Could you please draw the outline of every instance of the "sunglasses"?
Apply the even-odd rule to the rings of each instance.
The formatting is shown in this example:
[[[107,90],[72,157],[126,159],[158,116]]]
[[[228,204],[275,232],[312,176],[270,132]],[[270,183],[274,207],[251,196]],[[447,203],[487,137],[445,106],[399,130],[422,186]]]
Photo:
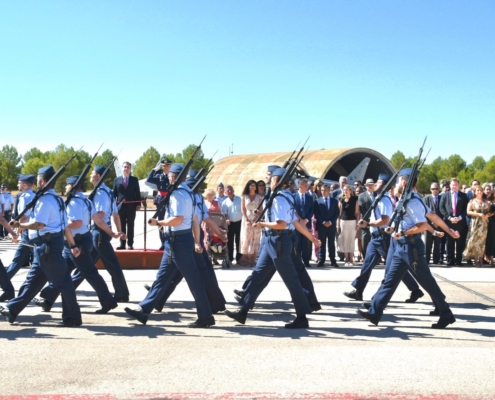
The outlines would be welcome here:
[[[289,182],[289,185],[294,185],[294,182]]]
[[[265,187],[265,184],[258,184],[258,187]]]
[[[439,190],[439,188],[430,188],[430,190]]]

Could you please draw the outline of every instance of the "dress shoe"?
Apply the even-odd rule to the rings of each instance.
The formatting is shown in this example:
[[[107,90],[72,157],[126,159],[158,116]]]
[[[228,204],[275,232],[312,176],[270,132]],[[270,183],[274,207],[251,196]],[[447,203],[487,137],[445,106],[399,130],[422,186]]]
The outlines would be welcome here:
[[[234,289],[233,292],[238,296],[242,298],[243,298],[245,294],[244,290],[242,290]]]
[[[0,302],[6,302],[16,297],[14,292],[4,292],[0,297]]]
[[[213,317],[211,317],[211,318],[205,321],[206,320],[199,320],[199,319],[194,322],[187,325],[188,328],[207,328],[211,326],[215,325],[215,321]]]
[[[82,325],[82,321],[71,318],[68,318],[58,324],[58,326],[63,327],[78,327]]]
[[[133,246],[128,246],[128,250],[134,250]]]
[[[247,316],[247,313],[244,309],[240,308],[239,309],[235,311],[231,311],[227,310],[225,311],[225,315],[226,315],[230,318],[234,319],[235,320],[241,324],[245,324]]]
[[[448,325],[452,324],[457,321],[456,320],[453,314],[450,315],[446,317],[442,316],[441,316],[438,321],[437,323],[432,324],[432,326],[430,326],[434,329],[445,329]]]
[[[212,310],[212,314],[217,314],[225,311],[226,309],[224,305],[223,307],[222,307]]]
[[[1,315],[5,317],[6,320],[11,324],[15,322],[16,318],[16,316],[12,315],[10,311],[7,307],[5,307],[0,311]]]
[[[434,310],[429,312],[429,315],[432,316],[439,316],[440,314],[440,313],[437,307],[436,306]]]
[[[322,267],[326,264],[322,261],[319,261],[317,264],[317,267]]]
[[[321,303],[315,303],[317,304],[312,304],[310,305],[312,312],[316,312],[322,309],[321,305],[319,304]]]
[[[35,298],[32,300],[33,304],[34,304],[42,308],[44,312],[49,312],[51,309],[52,305],[44,299]]]
[[[366,311],[363,311],[358,309],[357,312],[361,317],[368,320],[373,324],[376,326],[378,325],[379,321]]]
[[[124,250],[127,248],[124,246],[119,246],[114,249],[118,250]]]
[[[113,302],[106,306],[96,310],[95,313],[98,314],[107,314],[110,310],[115,309],[118,305],[118,303],[117,302]]]
[[[331,265],[331,267],[338,268],[339,266],[339,265],[335,260]]]
[[[350,292],[344,292],[344,295],[349,298],[354,300],[361,301],[363,300],[363,296],[361,292],[357,290],[354,290]]]
[[[131,316],[136,319],[144,325],[145,325],[148,319],[149,315],[144,313],[141,309],[134,310],[127,307],[123,310],[125,310],[125,312]]]
[[[118,303],[125,303],[129,302],[129,297],[118,297],[114,296],[115,301]]]
[[[309,328],[309,323],[306,317],[296,317],[294,321],[290,323],[286,324],[285,323],[285,328],[288,329],[300,329]]]
[[[412,291],[410,297],[410,298],[405,300],[406,303],[414,303],[420,298],[424,296],[424,293],[419,289],[415,289],[417,290]]]
[[[147,285],[149,284],[144,284],[144,288],[149,292],[151,290],[151,286]]]
[[[449,261],[447,264],[447,266],[455,266],[456,265],[454,261]]]

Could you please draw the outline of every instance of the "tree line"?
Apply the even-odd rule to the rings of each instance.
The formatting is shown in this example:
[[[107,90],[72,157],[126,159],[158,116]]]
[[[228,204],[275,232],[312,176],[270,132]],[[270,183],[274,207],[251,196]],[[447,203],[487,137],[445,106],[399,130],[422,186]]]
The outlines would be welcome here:
[[[14,146],[7,145],[3,146],[0,152],[0,182],[5,182],[10,190],[14,190],[17,184],[17,174],[22,173],[36,175],[39,168],[45,165],[52,164],[56,170],[66,163],[73,154],[77,155],[65,172],[57,182],[55,189],[58,193],[63,193],[65,186],[65,179],[69,176],[79,174],[93,155],[83,150],[79,151],[71,147],[61,144],[53,150],[44,152],[35,147],[20,155]],[[459,155],[455,154],[446,158],[438,157],[430,163],[425,163],[421,171],[418,182],[418,190],[422,193],[428,193],[431,182],[440,182],[445,179],[456,177],[464,184],[470,184],[473,179],[478,179],[481,183],[488,182],[495,182],[495,156],[491,157],[488,161],[479,155],[469,164]],[[186,163],[190,158],[196,149],[197,145],[191,144],[177,154],[168,153],[160,154],[158,150],[152,146],[141,155],[133,164],[133,175],[143,180],[162,158],[167,158],[174,162]],[[405,162],[407,167],[413,166],[415,158],[406,158],[402,151],[397,151],[392,156],[390,160],[396,170]],[[96,157],[94,164],[109,165],[115,156],[111,150],[107,149]],[[208,162],[200,149],[192,165],[192,169],[200,169]],[[113,181],[116,175],[113,165],[105,182],[109,187],[113,187]]]

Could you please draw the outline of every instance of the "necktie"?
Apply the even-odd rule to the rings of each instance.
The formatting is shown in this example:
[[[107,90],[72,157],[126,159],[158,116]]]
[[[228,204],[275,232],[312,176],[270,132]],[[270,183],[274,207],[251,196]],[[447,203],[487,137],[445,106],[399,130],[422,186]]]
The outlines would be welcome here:
[[[456,209],[457,201],[456,196],[457,198],[457,192],[453,192],[453,197],[452,201],[453,203],[452,207],[453,215],[456,216]]]
[[[434,199],[434,205],[435,211],[437,210],[438,202],[438,196],[435,196]]]
[[[304,194],[301,194],[301,202],[303,210],[304,208],[305,202],[304,200],[304,196],[305,198]]]
[[[331,198],[327,197],[326,200],[327,209],[331,208],[330,207],[330,203],[329,199]]]
[[[128,179],[126,176],[124,179],[124,185],[125,189],[127,189],[128,183]]]

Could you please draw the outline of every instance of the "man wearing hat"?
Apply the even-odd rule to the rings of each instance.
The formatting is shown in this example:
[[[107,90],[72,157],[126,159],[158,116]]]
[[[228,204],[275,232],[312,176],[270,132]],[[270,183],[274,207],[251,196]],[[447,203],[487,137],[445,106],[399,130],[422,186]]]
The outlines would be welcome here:
[[[445,300],[445,296],[441,291],[437,283],[432,275],[425,258],[425,246],[421,236],[422,231],[431,228],[427,221],[427,217],[432,218],[435,223],[454,237],[459,236],[458,232],[449,229],[439,217],[426,207],[419,196],[411,193],[411,198],[405,205],[405,214],[399,221],[392,234],[391,247],[390,247],[385,278],[370,304],[365,304],[369,307],[368,311],[357,310],[358,314],[372,323],[378,325],[384,310],[394,293],[398,285],[408,270],[412,268],[418,281],[431,297],[440,316],[439,321],[431,328],[442,329],[455,322],[454,316]],[[408,180],[413,178],[412,189],[416,187],[417,177],[411,177],[412,169],[409,168],[399,171],[398,192],[403,195]]]
[[[3,215],[7,222],[10,222],[11,219],[14,206],[14,199],[11,193],[7,191],[7,187],[6,183],[2,183],[0,196],[3,197],[3,206],[4,208]],[[7,230],[3,228],[0,228],[0,237],[3,237],[8,235]]]
[[[112,232],[111,227],[107,225],[96,211],[92,203],[86,197],[83,193],[84,185],[84,179],[75,188],[75,194],[66,206],[68,221],[68,226],[72,233],[75,242],[81,253],[79,257],[74,257],[67,242],[64,245],[63,255],[71,272],[75,267],[85,280],[86,279],[95,291],[102,307],[95,312],[98,314],[105,314],[112,309],[117,308],[117,303],[110,293],[107,285],[97,270],[91,255],[93,248],[93,241],[90,229],[91,220],[95,223],[110,236],[118,238],[118,234]],[[50,284],[41,291],[40,295],[41,299],[34,299],[33,302],[42,307],[45,311],[49,311],[61,292],[50,283]],[[66,178],[66,196],[70,193],[80,176],[76,175]],[[75,289],[82,281],[77,279],[77,274]]]
[[[218,203],[220,208],[221,208],[223,202],[227,197],[225,194],[225,188],[222,182],[220,182],[217,187],[217,196],[215,197],[215,201],[216,199]]]
[[[364,186],[366,187],[366,190],[358,196],[358,202],[361,216],[365,214],[371,206],[374,200],[375,196],[375,184],[372,178],[368,178],[365,182]],[[363,224],[361,227],[363,258],[366,258],[366,254],[369,243],[371,239],[370,229],[367,224]],[[368,219],[364,222],[369,222],[369,217]]]
[[[93,246],[92,256],[95,264],[100,256],[106,269],[112,277],[112,282],[115,290],[114,297],[117,302],[129,302],[129,290],[121,267],[111,243],[112,236],[94,222],[92,226]],[[111,226],[111,217],[113,220],[120,238],[125,240],[125,235],[121,230],[121,224],[116,202],[110,189],[103,182],[98,188],[93,199],[93,203],[96,211],[106,225]],[[92,185],[96,185],[106,168],[101,165],[96,165],[90,176],[90,181]],[[78,273],[75,279],[77,285],[84,279],[81,274]]]
[[[25,222],[11,221],[12,226],[28,230],[29,240],[35,245],[33,264],[24,282],[19,291],[19,296],[7,302],[7,307],[0,312],[12,324],[19,314],[29,303],[46,283],[48,281],[62,294],[62,310],[63,325],[69,327],[80,326],[82,322],[80,310],[76,298],[75,289],[64,258],[62,256],[65,238],[72,253],[76,258],[80,253],[79,249],[75,244],[67,219],[64,202],[54,191],[55,181],[47,185],[49,181],[55,174],[54,168],[50,165],[38,169],[37,187],[46,190],[38,199],[36,204],[29,213],[29,221]]]
[[[32,249],[27,230],[23,230],[20,236],[20,244],[17,249],[13,259],[6,272],[11,280],[19,270],[19,269],[29,264],[29,261],[33,254],[33,249]],[[26,174],[18,174],[18,188],[20,192],[18,196],[18,202],[14,210],[14,217],[20,214],[32,200],[35,194],[32,189],[36,177],[34,175]],[[28,215],[24,215],[19,222],[28,222]],[[0,301],[4,301],[14,297],[13,292],[10,298],[6,298],[0,297]]]
[[[141,206],[141,194],[138,180],[135,176],[131,176],[131,162],[125,161],[122,166],[123,175],[115,178],[113,188],[113,193],[118,205],[118,211],[121,223],[122,231],[126,237],[120,237],[120,246],[116,248],[124,251],[126,244],[126,238],[127,240],[128,249],[133,250],[134,236],[134,224],[136,215],[136,211],[139,211]]]
[[[360,227],[370,227],[371,240],[370,240],[360,274],[352,283],[355,290],[348,292],[344,292],[344,295],[353,300],[363,300],[363,292],[367,285],[373,269],[379,262],[380,258],[387,259],[389,236],[384,230],[389,222],[394,210],[393,202],[388,193],[385,193],[371,213],[370,217],[366,220],[359,220]],[[414,302],[425,294],[419,288],[416,282],[407,271],[403,279],[404,283],[411,289],[411,297],[405,302]],[[375,195],[380,194],[391,177],[386,174],[380,174],[377,181]]]
[[[0,261],[0,287],[4,293],[0,297],[0,301],[6,301],[11,299],[15,297],[15,293],[14,288],[9,277],[5,268],[1,260]],[[0,215],[0,228],[4,228],[6,232],[12,236],[12,241],[16,243],[18,240],[18,236],[13,230],[4,217]]]
[[[140,309],[125,308],[125,312],[145,325],[150,314],[167,290],[167,286],[179,272],[185,279],[195,300],[198,318],[195,322],[187,326],[191,328],[205,328],[215,324],[215,322],[202,279],[193,255],[195,251],[201,254],[202,248],[199,242],[199,226],[195,217],[193,193],[183,180],[170,196],[170,201],[166,206],[166,211],[164,220],[151,219],[150,224],[154,226],[165,226],[165,249],[156,279],[146,297],[140,304]],[[172,185],[182,171],[184,167],[181,163],[176,163],[171,166],[169,178]],[[193,227],[196,234],[193,238]]]
[[[157,166],[151,170],[145,182],[156,185],[158,193],[155,199],[155,204],[157,207],[161,200],[166,196],[169,184],[168,174],[173,161],[165,157],[161,159]],[[163,232],[162,230],[158,230],[161,244],[164,240]],[[165,210],[166,209],[162,208],[162,212],[163,214],[158,216],[159,219],[163,219],[163,217]],[[163,250],[163,244],[160,248],[160,250]]]
[[[271,273],[272,267],[276,268],[289,291],[296,310],[296,319],[292,322],[285,325],[287,329],[307,328],[309,324],[306,315],[312,312],[291,258],[292,246],[292,241],[289,234],[289,225],[297,219],[294,208],[286,197],[291,195],[278,194],[267,211],[265,222],[256,222],[253,227],[264,228],[260,252],[256,267],[252,274],[251,289],[247,291],[244,298],[239,298],[240,308],[234,312],[226,310],[226,315],[242,324],[246,322],[248,312],[254,305],[255,300],[266,284],[266,275]],[[286,171],[283,167],[272,171],[271,190],[275,188]]]

